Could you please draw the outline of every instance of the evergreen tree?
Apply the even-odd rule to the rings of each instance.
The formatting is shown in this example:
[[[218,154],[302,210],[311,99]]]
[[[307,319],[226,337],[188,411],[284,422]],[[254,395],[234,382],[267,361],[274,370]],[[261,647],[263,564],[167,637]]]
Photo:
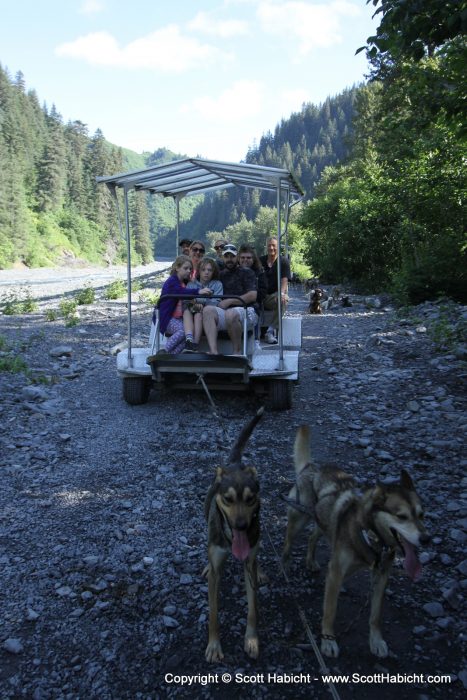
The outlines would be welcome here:
[[[51,111],[47,118],[48,131],[41,161],[38,170],[38,189],[37,193],[39,210],[44,212],[60,210],[64,202],[67,182],[66,173],[66,151],[63,124],[61,116],[53,106]]]

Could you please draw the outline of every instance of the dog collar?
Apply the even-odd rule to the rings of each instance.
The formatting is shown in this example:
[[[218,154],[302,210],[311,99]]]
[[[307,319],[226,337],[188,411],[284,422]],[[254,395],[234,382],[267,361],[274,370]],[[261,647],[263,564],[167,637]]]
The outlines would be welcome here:
[[[360,531],[361,538],[366,548],[370,550],[373,559],[372,566],[375,567],[379,567],[388,554],[390,554],[392,550],[384,541],[376,531],[369,529],[369,530],[362,528]]]

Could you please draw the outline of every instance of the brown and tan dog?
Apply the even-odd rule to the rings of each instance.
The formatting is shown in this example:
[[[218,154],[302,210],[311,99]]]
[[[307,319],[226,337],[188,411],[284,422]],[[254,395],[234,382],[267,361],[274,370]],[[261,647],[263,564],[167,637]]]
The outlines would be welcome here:
[[[257,658],[259,653],[259,643],[257,629],[257,597],[256,593],[258,576],[256,556],[260,538],[260,529],[259,514],[260,508],[259,485],[255,468],[242,465],[241,458],[245,445],[265,410],[261,408],[249,423],[245,426],[230,453],[226,467],[219,467],[205,500],[205,511],[208,527],[208,557],[209,563],[205,570],[208,578],[209,613],[209,638],[206,650],[206,659],[210,662],[217,662],[223,658],[218,629],[218,604],[220,579],[223,565],[229,553],[244,563],[244,574],[248,605],[248,613],[244,647],[247,654],[253,658]]]
[[[294,450],[296,481],[289,494],[288,522],[283,554],[283,564],[289,564],[292,542],[305,525],[314,520],[316,526],[309,539],[306,564],[313,571],[320,570],[314,554],[320,536],[325,535],[331,546],[331,556],[326,577],[322,624],[321,652],[325,655],[337,658],[339,650],[334,633],[334,623],[339,593],[344,579],[360,569],[369,568],[372,573],[372,587],[369,643],[371,652],[380,658],[388,656],[388,647],[382,636],[380,625],[383,597],[396,550],[403,555],[405,572],[415,581],[421,576],[421,566],[415,549],[430,540],[423,523],[423,509],[409,474],[402,469],[399,483],[387,485],[379,483],[359,494],[355,483],[350,475],[333,466],[316,467],[311,461],[309,428],[301,425],[296,436]]]
[[[309,314],[321,314],[322,312],[321,305],[321,301],[323,297],[323,292],[321,288],[317,288],[310,293],[310,297]]]

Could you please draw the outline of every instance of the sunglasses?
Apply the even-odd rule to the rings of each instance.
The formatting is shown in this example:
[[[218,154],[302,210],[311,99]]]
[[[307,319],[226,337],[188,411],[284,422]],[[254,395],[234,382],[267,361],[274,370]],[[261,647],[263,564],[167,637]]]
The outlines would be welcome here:
[[[223,245],[219,245],[221,246],[214,246],[214,249],[217,250],[223,250],[225,246]]]
[[[205,249],[197,247],[190,249],[195,253],[205,253]]]

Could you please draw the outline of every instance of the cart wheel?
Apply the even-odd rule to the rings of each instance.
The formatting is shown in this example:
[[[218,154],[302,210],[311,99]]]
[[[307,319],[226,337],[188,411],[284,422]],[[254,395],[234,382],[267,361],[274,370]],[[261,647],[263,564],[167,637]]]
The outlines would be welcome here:
[[[146,403],[148,401],[151,385],[151,379],[147,377],[128,377],[123,379],[123,397],[126,402],[131,405],[138,405]]]
[[[271,406],[273,410],[283,410],[290,409],[292,405],[292,382],[289,380],[272,379],[270,383],[269,394],[271,402]]]

